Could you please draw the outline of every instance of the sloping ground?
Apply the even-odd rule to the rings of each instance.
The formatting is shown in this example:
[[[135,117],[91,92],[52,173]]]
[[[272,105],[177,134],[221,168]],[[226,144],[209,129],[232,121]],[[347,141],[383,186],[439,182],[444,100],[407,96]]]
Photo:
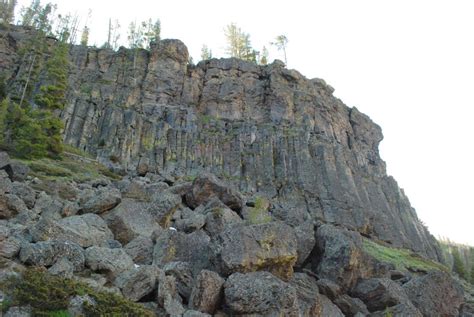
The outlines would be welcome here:
[[[1,308],[7,314],[62,316],[100,316],[104,315],[157,316],[228,316],[243,315],[266,316],[282,315],[287,316],[459,316],[473,309],[466,301],[462,286],[450,277],[442,265],[406,250],[390,248],[362,236],[357,231],[319,221],[290,212],[282,213],[273,200],[242,194],[230,184],[207,173],[178,178],[165,173],[148,173],[144,176],[130,174],[119,180],[106,178],[96,171],[99,178],[80,178],[44,175],[43,179],[27,174],[27,168],[0,152],[0,269]],[[47,165],[64,164],[60,160]]]

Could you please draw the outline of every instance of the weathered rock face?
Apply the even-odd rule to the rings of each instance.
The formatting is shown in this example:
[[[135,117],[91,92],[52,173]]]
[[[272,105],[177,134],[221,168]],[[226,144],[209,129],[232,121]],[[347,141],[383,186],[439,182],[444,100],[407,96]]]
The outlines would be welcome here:
[[[64,137],[65,142],[85,150],[110,166],[137,171],[142,175],[149,171],[168,171],[178,174],[191,174],[199,169],[205,169],[231,181],[244,193],[257,193],[276,198],[278,203],[274,206],[290,210],[303,209],[313,218],[343,225],[390,242],[395,246],[406,246],[436,260],[440,255],[435,241],[418,219],[408,200],[393,178],[387,176],[384,163],[379,156],[378,145],[383,138],[380,128],[355,108],[349,108],[332,95],[333,89],[319,79],[307,79],[296,71],[287,69],[278,61],[264,67],[235,59],[216,59],[189,66],[187,47],[178,40],[163,40],[148,51],[94,49],[77,46],[71,47],[68,101],[61,115],[65,124]],[[18,27],[8,32],[1,29],[0,70],[9,78],[15,78],[15,72],[21,70],[18,52],[28,35]]]

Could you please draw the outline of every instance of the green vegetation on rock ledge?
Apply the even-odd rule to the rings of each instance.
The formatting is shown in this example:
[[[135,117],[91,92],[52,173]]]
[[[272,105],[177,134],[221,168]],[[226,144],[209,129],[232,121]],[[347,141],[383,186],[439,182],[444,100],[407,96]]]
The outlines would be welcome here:
[[[37,268],[30,268],[24,272],[22,278],[12,278],[1,287],[8,295],[12,297],[10,305],[31,306],[34,316],[69,316],[66,310],[71,299],[75,296],[79,296],[88,295],[96,301],[96,305],[84,304],[84,311],[87,316],[155,316],[152,312],[137,304],[111,293],[94,291],[92,288],[80,282],[73,280],[50,275],[44,270]]]
[[[379,261],[391,263],[399,270],[406,271],[416,271],[420,270],[422,271],[439,270],[449,272],[448,268],[441,264],[424,258],[406,249],[401,249],[388,247],[377,243],[367,239],[364,239],[363,247],[365,252]]]
[[[78,182],[82,182],[103,177],[107,177],[113,179],[119,179],[121,177],[110,171],[104,166],[96,161],[83,156],[76,158],[72,158],[66,155],[61,159],[54,159],[44,158],[32,160],[18,160],[27,165],[31,170],[29,174],[34,177],[44,180],[72,180]],[[78,154],[72,154],[78,157]]]

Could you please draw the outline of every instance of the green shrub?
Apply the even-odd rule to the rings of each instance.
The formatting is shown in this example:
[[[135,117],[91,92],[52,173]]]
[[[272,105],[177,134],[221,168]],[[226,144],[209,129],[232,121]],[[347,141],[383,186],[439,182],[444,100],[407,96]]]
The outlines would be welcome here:
[[[24,306],[28,305],[32,308],[34,316],[68,316],[67,308],[71,299],[77,295],[82,296],[86,294],[90,296],[96,301],[97,305],[83,305],[87,316],[102,316],[106,315],[117,316],[154,316],[152,312],[137,304],[115,294],[104,292],[97,292],[87,285],[74,280],[50,275],[43,269],[35,268],[29,268],[23,274],[21,278],[15,278],[8,280],[6,284],[2,287],[12,298],[12,305]]]

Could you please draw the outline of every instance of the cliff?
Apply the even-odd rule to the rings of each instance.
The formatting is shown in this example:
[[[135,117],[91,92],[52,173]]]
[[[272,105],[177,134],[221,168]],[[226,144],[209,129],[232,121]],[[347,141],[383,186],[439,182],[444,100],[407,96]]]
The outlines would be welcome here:
[[[386,174],[385,164],[378,152],[379,142],[383,139],[381,128],[355,108],[349,108],[333,95],[334,90],[321,79],[307,79],[295,70],[287,70],[279,60],[265,67],[235,59],[214,59],[200,62],[197,66],[188,64],[188,50],[180,40],[163,40],[149,50],[129,50],[122,47],[117,53],[111,50],[73,46],[70,51],[68,103],[60,115],[65,124],[64,141],[89,153],[116,170],[136,170],[138,166],[152,172],[157,171],[180,175],[193,175],[203,169],[234,182],[243,193],[266,195],[276,202],[275,207],[291,214],[304,215],[328,223],[339,224],[397,246],[407,247],[434,259],[441,260],[441,254],[435,240],[418,219],[407,198],[394,179]],[[3,32],[0,44],[1,73],[11,80],[26,70],[20,62],[18,52],[30,34],[17,28],[7,33]]]

